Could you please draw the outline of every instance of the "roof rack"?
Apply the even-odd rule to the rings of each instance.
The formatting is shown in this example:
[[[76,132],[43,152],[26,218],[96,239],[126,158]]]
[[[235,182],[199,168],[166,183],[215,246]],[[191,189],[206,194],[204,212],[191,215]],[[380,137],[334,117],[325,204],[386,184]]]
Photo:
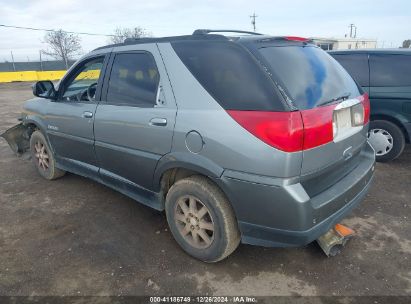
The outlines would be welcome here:
[[[123,43],[124,44],[134,44],[141,43],[160,42],[178,41],[183,40],[201,40],[208,39],[206,40],[221,39],[226,39],[228,38],[222,35],[216,35],[210,34],[212,35],[184,35],[180,36],[158,37],[152,37],[130,38],[126,38]]]
[[[240,33],[254,35],[262,35],[264,34],[254,32],[238,30],[227,30],[221,29],[217,30],[207,29],[198,29],[194,31],[192,35],[205,35],[211,33],[218,33],[222,32],[235,33]]]
[[[217,32],[223,32],[244,33],[252,35],[263,35],[258,33],[253,32],[230,30],[218,30],[202,29],[198,29],[200,30],[195,30],[193,34],[191,35],[172,36],[166,37],[152,37],[130,38],[126,38],[123,43],[113,44],[100,47],[93,50],[98,50],[107,48],[112,47],[129,45],[136,44],[152,43],[167,42],[179,41],[190,40],[230,40],[229,37],[219,34],[211,34]]]

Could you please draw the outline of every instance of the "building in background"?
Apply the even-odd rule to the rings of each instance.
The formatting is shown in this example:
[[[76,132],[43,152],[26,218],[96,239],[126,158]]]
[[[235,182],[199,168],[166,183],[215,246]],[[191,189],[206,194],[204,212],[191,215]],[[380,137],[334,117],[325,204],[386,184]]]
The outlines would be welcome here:
[[[311,37],[310,39],[318,46],[325,50],[351,49],[376,48],[377,46],[377,39],[353,38],[355,37],[349,38],[331,38]]]

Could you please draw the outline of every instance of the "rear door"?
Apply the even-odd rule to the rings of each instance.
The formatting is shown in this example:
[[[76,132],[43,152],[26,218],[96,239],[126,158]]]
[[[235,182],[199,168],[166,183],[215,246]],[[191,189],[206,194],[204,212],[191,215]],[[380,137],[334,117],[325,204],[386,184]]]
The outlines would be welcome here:
[[[411,121],[411,113],[407,109],[411,108],[411,55],[387,54],[370,54],[370,75],[372,103],[372,114],[388,114],[402,121]]]
[[[149,190],[152,186],[152,181],[154,170],[159,159],[171,150],[172,139],[176,113],[176,107],[170,84],[156,44],[148,44],[120,47],[114,49],[109,65],[109,77],[106,77],[101,101],[97,108],[94,127],[95,137],[95,151],[100,164],[100,176],[110,183],[126,182],[132,186],[142,187]]]

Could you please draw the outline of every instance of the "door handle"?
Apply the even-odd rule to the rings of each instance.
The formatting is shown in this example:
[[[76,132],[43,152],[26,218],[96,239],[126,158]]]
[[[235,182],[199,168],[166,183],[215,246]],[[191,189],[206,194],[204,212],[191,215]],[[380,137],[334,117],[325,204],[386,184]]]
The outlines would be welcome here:
[[[155,126],[166,126],[167,124],[167,119],[163,118],[153,118],[151,119],[149,124]]]
[[[89,111],[85,111],[84,113],[83,111],[82,117],[85,118],[92,118],[93,117],[93,113]]]

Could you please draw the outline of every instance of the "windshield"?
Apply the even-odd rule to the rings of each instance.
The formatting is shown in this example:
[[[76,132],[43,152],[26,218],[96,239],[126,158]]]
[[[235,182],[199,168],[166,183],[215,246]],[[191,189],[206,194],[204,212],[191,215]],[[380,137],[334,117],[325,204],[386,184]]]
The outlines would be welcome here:
[[[306,109],[310,109],[320,105],[344,97],[354,98],[360,95],[359,89],[354,81],[339,63],[321,49],[314,46],[280,46],[276,47],[266,47],[259,49],[260,53],[268,63],[269,71],[273,80],[277,83],[292,102],[294,106],[302,110]]]

